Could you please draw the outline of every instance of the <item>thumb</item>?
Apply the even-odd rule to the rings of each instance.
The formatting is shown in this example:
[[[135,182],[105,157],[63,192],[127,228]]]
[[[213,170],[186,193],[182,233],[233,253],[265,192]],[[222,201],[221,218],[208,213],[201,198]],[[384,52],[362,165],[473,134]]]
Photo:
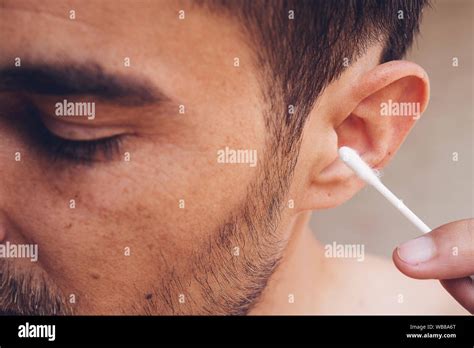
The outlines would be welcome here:
[[[449,279],[466,277],[474,274],[474,219],[467,219],[449,223],[435,229],[429,233],[417,238],[404,243],[395,249],[393,253],[393,260],[396,266],[401,272],[410,277],[418,279]]]

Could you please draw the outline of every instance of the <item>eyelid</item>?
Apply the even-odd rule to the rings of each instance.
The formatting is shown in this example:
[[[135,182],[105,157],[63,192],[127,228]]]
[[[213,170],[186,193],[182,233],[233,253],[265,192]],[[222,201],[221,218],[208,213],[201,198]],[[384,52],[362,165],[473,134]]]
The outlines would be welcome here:
[[[91,125],[74,123],[54,119],[53,117],[41,115],[41,120],[51,133],[59,137],[77,141],[91,141],[103,138],[107,138],[118,135],[131,133],[128,127],[112,126],[94,126],[91,120]]]
[[[122,109],[115,107],[101,105],[98,107],[94,100],[86,97],[80,100],[76,98],[66,97],[62,98],[30,95],[28,98],[35,113],[41,120],[44,125],[55,135],[73,140],[91,140],[109,137],[119,134],[126,133],[132,133],[134,124],[130,122],[130,117],[124,119],[124,113]],[[87,115],[83,116],[56,116],[56,104],[61,103],[64,98],[69,102],[95,102],[95,114],[93,119],[89,119]],[[100,116],[98,113],[100,109]]]

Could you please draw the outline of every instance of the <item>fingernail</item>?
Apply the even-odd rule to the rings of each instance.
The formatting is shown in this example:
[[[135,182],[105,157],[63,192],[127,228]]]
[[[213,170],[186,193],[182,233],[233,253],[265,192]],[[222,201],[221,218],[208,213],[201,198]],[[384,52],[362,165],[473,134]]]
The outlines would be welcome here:
[[[415,265],[421,263],[426,262],[431,259],[435,256],[436,250],[435,245],[431,237],[426,236],[422,236],[404,243],[397,248],[397,252],[400,258],[405,262],[409,264]]]

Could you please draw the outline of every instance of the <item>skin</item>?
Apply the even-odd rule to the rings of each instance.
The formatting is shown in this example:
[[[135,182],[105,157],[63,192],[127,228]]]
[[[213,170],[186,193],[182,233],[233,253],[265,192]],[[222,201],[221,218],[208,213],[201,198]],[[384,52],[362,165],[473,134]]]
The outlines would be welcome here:
[[[93,122],[83,119],[53,118],[53,104],[65,96],[43,96],[1,90],[0,145],[0,238],[2,242],[39,244],[40,260],[36,265],[24,260],[0,264],[0,269],[28,280],[29,284],[48,283],[51,298],[66,302],[73,293],[77,302],[62,304],[61,311],[79,314],[137,314],[404,313],[466,313],[437,284],[415,283],[398,274],[389,262],[369,257],[359,266],[348,260],[324,258],[323,250],[307,226],[311,210],[334,207],[350,199],[364,185],[337,158],[337,148],[345,144],[358,150],[369,164],[380,169],[391,159],[416,121],[412,118],[381,118],[379,104],[387,99],[418,102],[425,110],[429,96],[429,81],[422,68],[412,63],[400,61],[378,65],[382,46],[373,46],[321,95],[306,124],[296,167],[283,192],[277,190],[277,168],[271,168],[263,114],[267,106],[260,96],[260,86],[250,50],[237,23],[193,7],[189,3],[145,2],[130,7],[124,2],[45,2],[40,6],[31,1],[2,1],[0,12],[0,31],[7,34],[0,44],[0,65],[11,64],[11,57],[21,57],[24,66],[34,62],[84,64],[99,64],[109,73],[145,78],[167,95],[166,101],[145,106],[125,106],[97,99],[97,115]],[[25,104],[32,103],[42,112],[42,120],[55,135],[78,140],[125,134],[118,154],[109,161],[99,154],[96,163],[89,165],[53,159],[39,148],[31,138],[31,115],[20,112]],[[224,147],[257,150],[259,164],[254,168],[244,164],[223,164],[216,162],[216,152]],[[452,275],[433,266],[429,271],[416,273],[393,256],[398,269],[413,278],[463,278],[467,272]],[[252,194],[265,187],[279,200],[274,212],[266,198]],[[465,295],[458,295],[455,283],[443,282],[450,292],[466,306]],[[395,299],[401,288],[408,301],[402,306]],[[0,302],[3,311],[22,312],[16,307]],[[186,20],[177,20],[177,9],[186,8]],[[472,265],[472,258],[462,256],[456,262]],[[367,275],[380,274],[374,287]],[[123,67],[123,57],[131,57],[131,67]],[[69,9],[76,9],[76,20],[68,19]],[[22,161],[13,161],[16,150],[22,153]],[[467,232],[452,233],[456,238],[466,238]],[[287,294],[295,294],[296,302],[289,304]],[[233,65],[235,56],[241,60],[238,69]],[[187,108],[183,115],[178,112],[181,103]],[[295,201],[295,208],[288,208],[288,199]],[[132,154],[129,162],[124,161],[125,152]],[[77,207],[70,209],[69,200],[74,199]],[[186,201],[184,209],[179,208],[179,199]],[[457,231],[456,225],[445,228]],[[350,297],[346,284],[351,283]],[[232,254],[238,246],[239,256]]]
[[[466,309],[471,313],[474,313],[474,285],[471,277],[474,273],[474,219],[467,219],[446,224],[435,229],[424,237],[427,240],[423,242],[432,245],[433,251],[430,258],[419,262],[408,259],[404,259],[404,253],[400,251],[406,244],[399,247],[393,252],[393,260],[398,269],[403,273],[410,277],[417,279],[440,279],[442,286]]]

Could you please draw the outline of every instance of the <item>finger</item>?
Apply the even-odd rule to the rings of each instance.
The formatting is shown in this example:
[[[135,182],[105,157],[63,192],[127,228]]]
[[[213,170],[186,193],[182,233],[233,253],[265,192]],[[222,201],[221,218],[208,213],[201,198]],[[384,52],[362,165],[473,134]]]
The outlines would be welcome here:
[[[431,232],[422,236],[402,244],[393,252],[393,260],[398,269],[407,276],[418,279],[450,279],[467,277],[474,274],[474,219],[468,219],[450,223],[437,228]]]
[[[467,277],[463,278],[445,280],[441,280],[441,283],[446,290],[465,308],[471,313],[474,314],[474,283],[471,277]]]

